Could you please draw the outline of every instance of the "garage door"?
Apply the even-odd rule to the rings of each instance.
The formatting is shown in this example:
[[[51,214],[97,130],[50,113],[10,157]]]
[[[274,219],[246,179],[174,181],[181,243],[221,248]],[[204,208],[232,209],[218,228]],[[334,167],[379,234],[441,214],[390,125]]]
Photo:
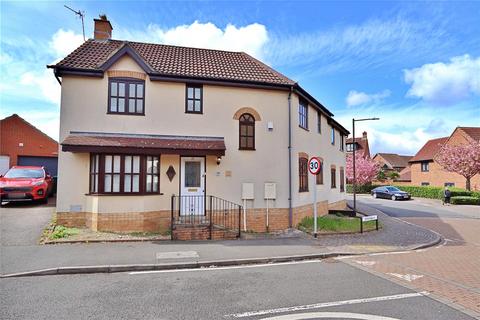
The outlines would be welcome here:
[[[9,156],[2,156],[4,155],[0,156],[0,175],[2,175],[6,173],[7,170],[8,172],[9,166]]]
[[[28,156],[19,156],[18,159],[17,164],[21,166],[42,166],[46,167],[47,171],[53,176],[57,176],[58,157],[50,157]]]

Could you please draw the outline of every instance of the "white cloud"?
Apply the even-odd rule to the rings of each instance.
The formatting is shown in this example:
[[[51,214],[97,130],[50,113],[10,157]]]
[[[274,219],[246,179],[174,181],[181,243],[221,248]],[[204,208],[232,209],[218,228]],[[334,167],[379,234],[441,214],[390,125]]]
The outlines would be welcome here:
[[[312,33],[280,34],[274,34],[270,36],[271,40],[268,46],[267,59],[275,65],[304,66],[308,73],[331,73],[341,71],[349,72],[360,69],[369,70],[384,65],[390,66],[396,62],[404,63],[406,59],[414,60],[420,57],[424,57],[433,52],[451,44],[442,40],[445,35],[441,28],[434,28],[430,21],[413,21],[400,16],[387,19],[371,19],[359,24],[354,24],[338,26]]]
[[[126,30],[122,28],[117,28],[115,38],[137,41],[160,43],[174,45],[234,51],[243,51],[262,60],[264,47],[268,40],[268,33],[266,27],[261,24],[255,23],[239,27],[229,24],[223,29],[210,22],[204,23],[195,21],[189,25],[182,25],[167,29],[162,28],[154,24],[150,24],[146,30]]]
[[[473,95],[480,95],[480,57],[474,59],[468,55],[452,57],[448,63],[439,62],[430,64],[426,64],[418,68],[408,70],[404,70],[404,79],[407,84],[411,84],[411,87],[407,93],[407,96],[421,98],[426,101],[446,105],[452,104],[469,98]]]
[[[69,30],[66,31],[60,28],[52,37],[51,42],[50,40],[49,45],[55,57],[55,59],[59,59],[64,57],[70,53],[75,49],[80,46],[83,42],[83,37],[81,34],[77,34],[73,31]]]
[[[371,103],[378,103],[380,102],[391,94],[390,90],[384,90],[384,91],[372,94],[368,94],[363,92],[359,92],[355,90],[350,90],[346,98],[346,102],[349,107],[368,104]]]

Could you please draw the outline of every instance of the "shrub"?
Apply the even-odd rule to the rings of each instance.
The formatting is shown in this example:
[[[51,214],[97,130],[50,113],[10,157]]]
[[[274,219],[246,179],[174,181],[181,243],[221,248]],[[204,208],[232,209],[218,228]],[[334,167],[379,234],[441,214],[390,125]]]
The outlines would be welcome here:
[[[407,192],[413,197],[418,197],[434,199],[442,199],[443,195],[443,188],[439,187],[425,186],[395,186],[398,188],[403,191]]]
[[[452,204],[463,205],[480,205],[480,198],[469,196],[455,196],[451,198],[451,202]]]
[[[56,239],[65,238],[79,233],[79,230],[76,228],[71,228],[65,227],[61,225],[57,225],[53,231],[50,235],[50,239]]]
[[[378,185],[367,184],[365,185],[357,185],[356,188],[356,193],[361,194],[368,194],[372,191],[371,190],[381,185]],[[347,193],[353,193],[353,185],[349,184],[348,184],[346,189]]]

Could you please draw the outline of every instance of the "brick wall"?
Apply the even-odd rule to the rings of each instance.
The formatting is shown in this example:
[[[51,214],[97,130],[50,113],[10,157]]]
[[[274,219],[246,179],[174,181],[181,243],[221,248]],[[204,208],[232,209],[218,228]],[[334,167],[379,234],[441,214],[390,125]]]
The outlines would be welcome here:
[[[111,213],[57,212],[57,224],[72,227],[86,227],[100,231],[129,232],[155,232],[164,233],[170,230],[171,222],[171,215],[170,211],[154,211],[152,212]],[[191,227],[176,226],[173,235],[174,239],[181,240],[204,240],[209,239],[210,233],[208,224],[203,226]],[[288,208],[269,208],[269,232],[285,230],[289,227],[289,212]],[[266,232],[266,208],[247,209],[247,230],[257,232]],[[293,226],[296,227],[304,217],[313,216],[313,206],[311,204],[293,208]],[[327,214],[329,209],[346,209],[346,201],[342,200],[334,203],[329,204],[325,201],[317,202],[318,215],[321,216]],[[212,230],[212,239],[231,239],[236,238],[237,233],[217,227]],[[231,220],[231,228],[238,228],[238,216]],[[243,212],[242,210],[241,221],[241,227],[243,231]],[[223,225],[219,220],[217,224],[214,220],[214,224]]]
[[[10,158],[10,167],[16,165],[18,156],[35,156],[58,157],[58,143],[33,126],[17,115],[15,114],[0,121],[0,155],[8,155]]]

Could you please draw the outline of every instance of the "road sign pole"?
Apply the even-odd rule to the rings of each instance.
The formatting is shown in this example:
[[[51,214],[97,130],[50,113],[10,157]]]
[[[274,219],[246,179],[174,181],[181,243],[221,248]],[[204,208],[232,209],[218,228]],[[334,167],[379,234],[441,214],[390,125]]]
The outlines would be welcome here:
[[[316,175],[313,175],[312,173],[312,181],[313,199],[313,205],[314,205],[313,209],[314,213],[314,237],[317,238],[317,194],[316,179]]]

